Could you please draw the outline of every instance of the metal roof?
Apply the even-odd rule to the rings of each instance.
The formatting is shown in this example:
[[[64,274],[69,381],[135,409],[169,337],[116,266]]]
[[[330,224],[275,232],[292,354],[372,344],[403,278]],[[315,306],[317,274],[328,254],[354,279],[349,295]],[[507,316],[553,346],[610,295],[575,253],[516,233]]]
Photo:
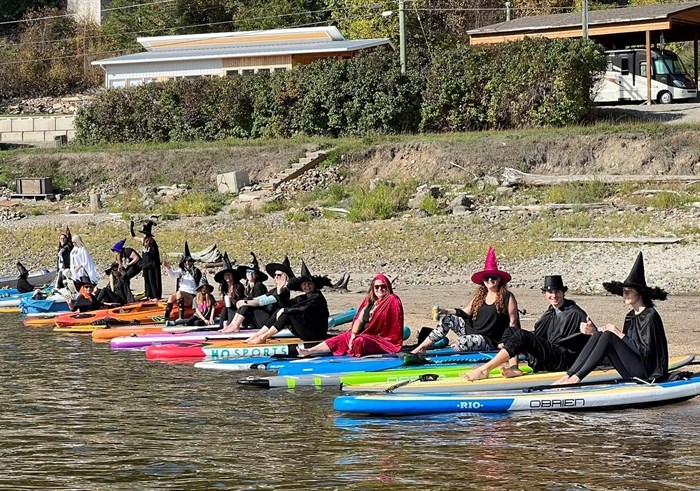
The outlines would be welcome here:
[[[700,6],[700,1],[676,4],[665,4],[589,11],[589,26],[636,22],[653,20],[666,19],[670,16]],[[523,31],[535,31],[568,28],[582,26],[581,11],[569,13],[524,17],[467,31],[468,35],[473,36]]]
[[[115,65],[133,63],[146,63],[174,61],[212,59],[225,58],[235,58],[255,56],[267,56],[338,52],[349,52],[386,45],[394,47],[389,39],[367,39],[361,40],[332,41],[319,43],[310,43],[288,44],[256,46],[244,46],[220,48],[205,48],[197,50],[190,49],[165,51],[148,51],[101,60],[93,61],[92,65]]]

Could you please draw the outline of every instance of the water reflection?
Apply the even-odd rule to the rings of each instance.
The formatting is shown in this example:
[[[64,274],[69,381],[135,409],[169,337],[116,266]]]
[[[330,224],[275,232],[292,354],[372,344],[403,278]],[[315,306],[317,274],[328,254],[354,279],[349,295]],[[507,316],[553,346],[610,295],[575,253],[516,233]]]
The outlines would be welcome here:
[[[695,443],[700,435],[700,405],[697,400],[663,408],[603,413],[525,413],[498,415],[463,414],[383,419],[346,417],[331,410],[337,390],[256,390],[239,386],[234,381],[251,373],[211,372],[180,364],[148,363],[141,352],[112,352],[107,345],[93,344],[88,336],[60,336],[43,329],[26,329],[14,318],[3,318],[0,327],[0,460],[4,464],[0,479],[0,489],[322,489],[404,489],[415,486],[433,489],[695,489],[700,479],[700,451]]]

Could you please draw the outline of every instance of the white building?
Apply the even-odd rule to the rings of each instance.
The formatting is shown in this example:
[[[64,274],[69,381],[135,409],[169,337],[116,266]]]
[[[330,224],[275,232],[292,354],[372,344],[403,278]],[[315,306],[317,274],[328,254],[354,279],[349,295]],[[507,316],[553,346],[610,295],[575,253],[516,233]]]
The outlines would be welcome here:
[[[270,30],[152,37],[136,39],[147,51],[93,62],[105,69],[105,87],[112,88],[131,86],[177,78],[240,76],[261,72],[283,71],[324,58],[347,59],[362,51],[380,48],[395,49],[388,39],[347,40],[334,26]]]

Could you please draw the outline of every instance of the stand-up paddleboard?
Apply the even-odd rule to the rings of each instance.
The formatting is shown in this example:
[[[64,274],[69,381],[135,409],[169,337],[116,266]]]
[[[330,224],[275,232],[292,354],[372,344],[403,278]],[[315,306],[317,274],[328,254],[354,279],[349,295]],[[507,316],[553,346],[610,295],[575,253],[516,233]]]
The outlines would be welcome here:
[[[542,386],[530,389],[487,392],[474,392],[431,394],[391,394],[347,395],[336,398],[334,402],[334,410],[343,412],[374,415],[401,415],[455,413],[486,413],[520,411],[555,410],[585,410],[618,409],[633,407],[648,407],[680,402],[700,395],[700,374],[694,374],[690,379],[650,384],[642,382],[626,381],[589,385],[582,384],[574,387]]]
[[[175,345],[180,343],[203,344],[215,341],[224,341],[243,340],[247,339],[258,332],[258,330],[242,330],[237,332],[225,333],[220,333],[217,326],[215,330],[201,330],[178,333],[163,333],[147,335],[140,335],[122,336],[111,339],[110,346],[113,349],[134,349],[145,348],[151,345]],[[277,333],[274,338],[290,338],[295,336],[290,331],[285,329]],[[97,331],[93,332],[93,340],[94,335]]]
[[[299,359],[287,364],[278,370],[278,375],[296,375],[325,373],[323,374],[335,373],[385,370],[398,368],[413,364],[469,363],[483,363],[492,359],[498,352],[478,352],[458,353],[448,349],[444,355],[438,353],[420,357],[413,355],[407,359],[406,354],[383,355],[360,357],[345,357],[341,359],[336,358],[322,357],[311,359]],[[416,360],[415,363],[408,360]]]
[[[165,345],[152,345],[147,347],[145,351],[147,360],[189,360],[193,361],[204,360],[217,360],[234,358],[265,357],[294,354],[297,347],[303,345],[308,348],[317,344],[322,341],[309,341],[305,342],[298,338],[283,338],[270,340],[264,344],[248,344],[243,340],[224,341],[218,342],[214,345],[188,344],[183,343],[176,345],[171,344]]]
[[[389,382],[367,383],[343,383],[343,391],[354,392],[381,392],[404,393],[443,393],[450,392],[512,390],[521,389],[542,385],[549,385],[563,376],[565,372],[543,372],[527,374],[520,377],[506,378],[502,377],[499,370],[495,376],[491,376],[487,379],[477,380],[473,382],[461,377],[446,378],[431,380],[427,377],[402,380],[394,383]],[[585,382],[609,382],[620,378],[619,374],[614,368],[610,367],[605,369],[594,370],[585,378]],[[669,370],[674,370],[693,362],[695,354],[669,358]]]
[[[112,338],[109,345],[114,349],[127,349],[144,348],[153,344],[181,343],[183,342],[192,343],[196,342],[205,343],[218,340],[246,339],[259,331],[250,329],[229,333],[218,333],[218,326],[206,326],[201,328],[190,326],[174,326],[172,327],[163,327],[163,332],[156,332],[149,334],[133,333]],[[330,315],[328,321],[329,329],[351,321],[357,309],[353,308]],[[93,331],[93,341],[103,340],[107,337],[109,329]],[[286,338],[295,336],[289,330],[285,329],[275,334],[274,338]]]
[[[305,386],[322,387],[333,387],[338,388],[347,384],[357,384],[380,383],[397,384],[425,377],[439,379],[459,377],[463,373],[465,373],[479,365],[471,364],[451,364],[449,365],[439,365],[432,367],[416,367],[368,372],[364,372],[329,374],[250,377],[237,381],[241,384],[263,388],[275,388],[279,387],[292,388]],[[532,369],[526,365],[520,368],[526,373],[530,373]],[[500,368],[491,370],[492,375],[500,374]]]

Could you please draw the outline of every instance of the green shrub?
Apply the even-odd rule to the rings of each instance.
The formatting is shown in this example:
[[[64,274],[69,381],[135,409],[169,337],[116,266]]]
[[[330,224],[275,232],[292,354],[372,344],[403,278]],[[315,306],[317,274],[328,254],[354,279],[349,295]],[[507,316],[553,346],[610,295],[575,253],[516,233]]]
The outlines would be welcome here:
[[[398,187],[387,184],[380,184],[372,190],[366,190],[362,188],[355,190],[351,197],[348,216],[348,219],[354,222],[385,219],[390,218],[407,209],[407,205],[409,192],[406,187]]]
[[[303,222],[308,222],[311,218],[308,214],[301,210],[291,210],[286,213],[286,217],[287,221],[294,223]]]
[[[422,199],[419,208],[425,212],[429,215],[433,215],[442,214],[444,211],[441,205],[439,200],[431,196],[427,196]]]
[[[166,215],[204,216],[213,214],[219,211],[223,206],[224,202],[218,193],[191,192],[171,202],[165,203],[156,207],[157,212]]]
[[[561,185],[552,186],[548,188],[543,197],[546,203],[565,204],[581,204],[597,202],[609,195],[608,186],[599,181],[590,181],[592,182],[574,183],[569,183]]]
[[[685,198],[677,193],[664,191],[657,194],[651,198],[649,202],[649,206],[656,208],[665,209],[669,209],[681,207],[685,204]]]
[[[289,206],[287,203],[280,200],[276,200],[272,201],[263,203],[260,209],[261,212],[266,214],[286,210]]]

